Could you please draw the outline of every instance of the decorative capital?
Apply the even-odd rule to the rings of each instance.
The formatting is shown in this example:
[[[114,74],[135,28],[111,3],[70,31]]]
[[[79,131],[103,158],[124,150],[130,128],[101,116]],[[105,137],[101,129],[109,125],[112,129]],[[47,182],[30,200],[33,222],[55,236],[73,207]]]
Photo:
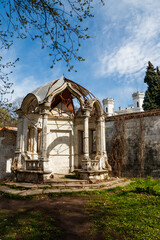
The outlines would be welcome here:
[[[97,122],[104,122],[105,121],[105,117],[103,116],[101,116],[97,118]]]
[[[82,117],[90,117],[90,111],[91,113],[90,109],[86,108],[84,110],[83,108]]]
[[[49,115],[50,105],[51,104],[47,102],[45,103],[41,106],[41,114],[44,115]]]

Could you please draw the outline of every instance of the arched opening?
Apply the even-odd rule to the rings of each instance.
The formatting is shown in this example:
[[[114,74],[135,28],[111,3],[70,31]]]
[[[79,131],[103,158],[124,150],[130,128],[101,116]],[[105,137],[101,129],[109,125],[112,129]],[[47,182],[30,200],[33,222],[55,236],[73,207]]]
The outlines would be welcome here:
[[[71,86],[65,84],[65,86],[63,86],[63,89],[59,90],[56,95],[52,96],[52,97],[50,100],[51,104],[51,108],[50,110],[52,115],[58,115],[63,116],[70,115],[74,116],[83,104],[84,104],[81,94],[76,91],[70,87]]]
[[[39,109],[39,106],[38,101],[35,95],[33,94],[28,94],[24,99],[21,105],[22,111],[25,113],[38,113]]]
[[[139,107],[139,102],[137,100],[137,107]]]
[[[64,91],[58,94],[52,99],[51,104],[51,111],[52,115],[63,115],[68,114],[66,115],[75,114],[74,106],[73,103],[72,96],[69,90],[66,88]]]

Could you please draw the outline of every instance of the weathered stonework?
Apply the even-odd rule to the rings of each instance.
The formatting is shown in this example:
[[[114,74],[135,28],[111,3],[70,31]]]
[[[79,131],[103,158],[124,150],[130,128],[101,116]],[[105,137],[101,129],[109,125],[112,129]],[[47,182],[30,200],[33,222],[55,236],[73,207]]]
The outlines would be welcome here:
[[[125,177],[148,177],[146,176],[160,177],[160,110],[133,114],[128,114],[121,116],[111,117],[106,119],[106,143],[109,162],[112,167],[114,175],[119,175]]]
[[[16,150],[12,168],[17,178],[17,181],[21,181],[36,182],[45,181],[53,178],[55,173],[63,174],[67,174],[76,170],[81,176],[81,171],[91,171],[96,172],[101,171],[101,177],[97,177],[97,173],[92,174],[92,178],[99,179],[108,172],[109,166],[105,146],[105,121],[103,109],[99,100],[92,95],[88,90],[62,76],[61,78],[49,83],[45,84],[26,96],[23,101],[21,107],[17,112],[19,116],[18,121],[18,130]],[[74,99],[77,99],[80,107],[75,111]]]
[[[14,176],[11,172],[11,167],[14,156],[14,154],[16,147],[16,139],[17,131],[15,130],[11,130],[4,128],[0,130],[0,179],[5,179],[10,178],[11,180]]]
[[[64,114],[59,116],[48,115],[46,133],[47,141],[47,152],[46,154],[47,160],[40,150],[41,146],[42,116],[38,114],[28,114],[27,117],[20,115],[19,120],[19,128],[17,142],[17,147],[15,151],[16,143],[16,131],[6,129],[0,130],[0,179],[10,178],[14,176],[11,172],[11,164],[13,160],[12,168],[16,175],[18,181],[29,182],[41,182],[49,178],[53,178],[55,173],[67,173],[75,170],[80,178],[84,178],[91,181],[104,179],[108,174],[109,166],[105,169],[108,164],[106,156],[103,152],[105,149],[105,140],[99,136],[104,136],[103,117],[100,118],[92,114],[88,119],[89,151],[89,158],[85,159],[83,148],[84,114],[79,110],[74,118],[71,114],[69,117]],[[111,117],[106,118],[106,145],[109,161],[112,166],[112,171],[115,176],[132,177],[148,177],[146,176],[160,177],[160,110],[155,110],[141,113],[137,113]],[[29,141],[29,133],[27,134],[28,128],[31,129],[30,134],[31,140]],[[26,150],[31,145],[30,151]],[[96,137],[96,144],[93,144]],[[13,162],[14,150],[15,157]],[[93,172],[95,176],[92,178]],[[101,170],[103,173],[101,176]]]

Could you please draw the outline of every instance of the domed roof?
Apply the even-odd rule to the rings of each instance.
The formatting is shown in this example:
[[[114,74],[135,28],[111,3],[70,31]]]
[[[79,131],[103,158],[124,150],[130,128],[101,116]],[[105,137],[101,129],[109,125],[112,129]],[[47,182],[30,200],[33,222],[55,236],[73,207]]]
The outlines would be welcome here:
[[[44,102],[47,97],[49,97],[55,90],[59,88],[66,82],[70,83],[72,86],[74,88],[79,91],[82,95],[84,99],[84,100],[92,98],[95,98],[95,96],[89,91],[80,85],[64,77],[64,74],[62,77],[54,81],[49,82],[39,87],[32,92],[33,95],[35,95],[39,103],[39,104]]]

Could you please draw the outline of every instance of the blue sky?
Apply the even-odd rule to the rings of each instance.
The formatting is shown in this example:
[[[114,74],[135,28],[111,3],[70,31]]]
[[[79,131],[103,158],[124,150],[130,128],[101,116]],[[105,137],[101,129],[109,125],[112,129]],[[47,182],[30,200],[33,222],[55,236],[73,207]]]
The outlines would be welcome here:
[[[101,100],[108,97],[115,99],[115,105],[116,111],[120,105],[123,109],[132,103],[132,93],[138,90],[145,91],[146,87],[144,80],[145,73],[148,61],[151,61],[155,66],[159,66],[160,58],[160,15],[159,0],[109,0],[105,0],[105,6],[100,5],[98,0],[93,9],[95,17],[87,20],[86,24],[89,28],[90,39],[82,42],[83,43],[79,54],[87,60],[81,63],[72,61],[78,72],[76,74],[74,71],[68,72],[67,68],[64,62],[60,62],[52,69],[50,69],[51,59],[48,54],[48,49],[41,50],[41,43],[37,41],[33,42],[29,39],[25,40],[16,40],[9,52],[3,54],[5,60],[14,60],[19,56],[20,60],[16,65],[10,78],[14,85],[14,94],[13,99],[24,96],[46,82],[52,81],[64,75],[68,78],[82,85],[92,92],[97,97]]]

